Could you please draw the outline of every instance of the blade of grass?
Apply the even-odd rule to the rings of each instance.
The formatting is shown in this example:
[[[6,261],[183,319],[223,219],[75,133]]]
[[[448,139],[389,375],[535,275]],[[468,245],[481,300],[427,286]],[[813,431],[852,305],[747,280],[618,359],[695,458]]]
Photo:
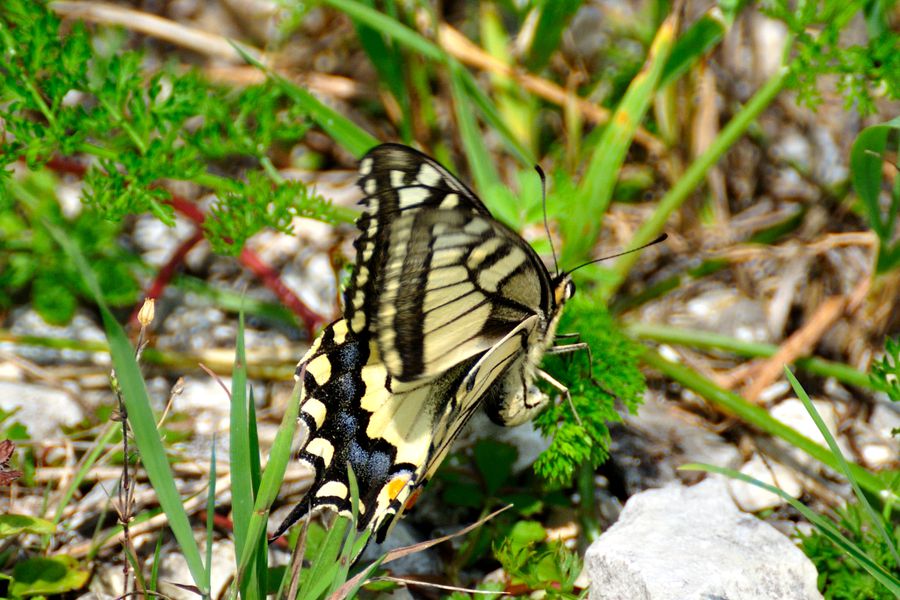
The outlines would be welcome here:
[[[857,137],[852,147],[850,159],[853,185],[862,202],[870,226],[879,238],[879,251],[876,266],[877,273],[885,273],[894,267],[900,260],[900,242],[892,244],[895,233],[898,213],[900,209],[900,183],[896,181],[890,201],[885,208],[882,202],[883,165],[890,137],[895,136],[900,128],[900,116],[892,120],[866,128]]]
[[[219,358],[217,354],[197,355],[168,351],[161,351],[155,348],[146,348],[142,355],[142,363],[170,367],[180,370],[197,367],[198,362],[203,362],[216,373],[226,373],[233,365],[232,361]],[[59,350],[69,349],[84,352],[100,352],[109,353],[109,346],[107,342],[21,335],[0,329],[0,341],[23,345],[51,348]],[[248,365],[248,372],[255,377],[264,379],[283,380],[289,379],[297,367],[294,362],[279,365],[256,363]]]
[[[849,467],[848,462],[807,394],[789,368],[785,366],[784,371],[793,389],[826,441],[829,448],[840,466],[840,470],[850,483],[859,502],[867,512],[872,522],[885,542],[897,567],[900,568],[900,558],[894,541],[885,529],[882,519],[873,508],[864,494]]]
[[[530,70],[536,71],[546,66],[552,54],[559,46],[563,32],[570,21],[582,4],[582,0],[547,0],[538,4],[539,17],[534,32],[528,54],[527,64]]]
[[[239,316],[235,345],[235,356],[232,374],[230,423],[230,470],[232,477],[232,504],[235,553],[236,557],[243,556],[245,548],[248,544],[255,544],[247,539],[248,530],[255,500],[250,429],[255,428],[255,421],[249,420],[247,401],[247,378],[244,333],[244,317],[242,311]],[[241,578],[237,581],[241,596],[245,600],[259,597],[258,566],[249,569],[247,577]]]
[[[54,239],[74,263],[99,308],[109,344],[114,367],[122,392],[136,444],[149,479],[168,518],[169,525],[179,545],[195,584],[208,594],[208,588],[203,587],[207,579],[207,572],[176,486],[156,424],[143,378],[134,356],[134,351],[122,327],[115,319],[105,303],[96,276],[77,246],[64,231],[45,220],[43,224]]]
[[[74,476],[61,497],[52,521],[55,526],[59,524],[67,506],[103,452],[107,450],[108,446],[118,441],[120,430],[117,423],[110,422],[97,437],[89,452],[84,456]],[[49,544],[50,540],[49,536],[44,540],[44,544]]]
[[[722,156],[744,133],[761,113],[777,96],[784,88],[788,80],[789,70],[783,66],[751,99],[730,121],[702,155],[697,158],[662,199],[649,219],[642,224],[631,240],[631,245],[635,247],[648,243],[661,233],[671,213],[683,204],[703,182],[708,171]],[[639,258],[641,253],[635,252],[619,257],[611,269],[611,278],[600,291],[600,297],[607,302],[623,283],[628,272]]]
[[[412,109],[404,75],[404,59],[401,52],[393,44],[389,44],[381,33],[373,28],[361,22],[354,20],[354,24],[360,44],[377,72],[379,79],[390,92],[399,105],[401,120],[399,125],[401,138],[405,143],[412,143]],[[392,0],[386,3],[387,12],[396,19],[396,6]],[[374,0],[365,0],[366,5],[374,9]]]
[[[533,156],[535,151],[537,129],[534,124],[538,121],[535,111],[536,104],[534,98],[530,96],[509,76],[498,72],[490,73],[490,80],[494,89],[493,95],[500,115],[512,133]],[[508,67],[515,63],[510,50],[511,44],[498,7],[491,3],[483,3],[479,5],[481,40],[484,48],[490,56]]]
[[[289,97],[306,111],[310,118],[341,146],[358,158],[362,157],[369,149],[378,144],[378,140],[373,136],[344,116],[321,102],[306,90],[287,80],[264,65],[233,42],[232,45],[245,61],[259,69],[279,85],[285,93]],[[342,212],[340,219],[345,216]]]
[[[720,350],[733,353],[744,357],[771,357],[779,350],[778,345],[756,342],[749,342],[713,332],[686,329],[649,323],[630,322],[625,325],[625,330],[631,337],[660,343],[681,345],[704,350]],[[884,391],[871,380],[868,375],[845,364],[814,357],[805,357],[797,360],[792,364],[812,374],[834,378],[846,384],[878,391]]]
[[[238,564],[238,578],[242,577],[257,551],[259,541],[264,539],[269,512],[281,486],[291,453],[291,445],[296,428],[303,388],[302,382],[305,373],[302,369],[297,378],[296,383],[270,451],[268,462],[262,476],[247,530],[246,539]],[[233,590],[230,598],[236,597]]]
[[[487,150],[483,142],[483,138],[473,113],[470,109],[467,96],[460,74],[460,68],[451,67],[450,72],[451,87],[458,129],[472,172],[476,187],[484,194],[500,185],[500,179]]]
[[[346,535],[353,535],[347,532],[353,528],[350,519],[339,515],[330,526],[322,543],[318,549],[318,553],[313,559],[308,574],[303,580],[308,584],[301,589],[299,596],[304,600],[316,600],[324,595],[338,576],[340,565],[339,557]]]
[[[832,469],[839,470],[839,465],[828,449],[815,443],[792,428],[775,419],[764,409],[748,402],[740,396],[721,388],[708,379],[685,366],[668,361],[650,348],[640,347],[640,358],[644,363],[685,387],[697,393],[716,406],[738,417],[748,424],[764,432],[780,438]],[[862,487],[875,496],[887,502],[896,502],[893,492],[878,477],[856,464],[850,463],[849,468]]]
[[[459,69],[458,73],[465,83],[465,87],[475,104],[479,107],[486,122],[498,132],[507,148],[526,165],[534,162],[529,157],[529,151],[522,146],[499,115],[497,109],[478,86],[471,74],[441,48],[397,20],[357,1],[351,0],[322,0],[322,2],[345,13],[356,21],[363,23],[390,37],[400,44],[420,54],[424,57],[448,67]]]
[[[889,590],[900,598],[900,581],[880,565],[869,557],[862,549],[846,537],[827,519],[819,515],[791,496],[778,488],[734,470],[701,463],[691,463],[679,467],[679,470],[703,471],[722,475],[754,485],[781,497],[800,513],[836,545]]]
[[[661,25],[650,48],[647,59],[641,71],[632,81],[594,150],[566,219],[562,221],[566,242],[561,260],[562,264],[573,264],[587,256],[595,244],[601,228],[603,217],[611,201],[618,174],[637,129],[644,116],[657,89],[659,81],[673,44],[678,27],[680,10],[676,9]]]
[[[691,68],[699,59],[705,55],[720,42],[731,28],[735,18],[748,2],[744,0],[739,0],[732,3],[719,3],[712,7],[684,31],[675,42],[660,79],[659,88],[665,87],[679,78]]]
[[[215,516],[216,472],[216,445],[217,439],[214,432],[212,442],[210,455],[209,478],[206,509],[207,522],[206,525],[206,559],[205,563],[207,568],[206,572],[207,578],[205,582],[205,589],[212,589],[211,587],[213,540]]]

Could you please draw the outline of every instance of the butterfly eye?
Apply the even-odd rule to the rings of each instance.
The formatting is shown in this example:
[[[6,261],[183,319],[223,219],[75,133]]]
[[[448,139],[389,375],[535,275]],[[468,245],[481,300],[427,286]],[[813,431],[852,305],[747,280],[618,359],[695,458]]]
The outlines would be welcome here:
[[[576,289],[574,282],[571,280],[569,280],[566,285],[566,292],[565,296],[567,300],[573,297],[575,293]]]

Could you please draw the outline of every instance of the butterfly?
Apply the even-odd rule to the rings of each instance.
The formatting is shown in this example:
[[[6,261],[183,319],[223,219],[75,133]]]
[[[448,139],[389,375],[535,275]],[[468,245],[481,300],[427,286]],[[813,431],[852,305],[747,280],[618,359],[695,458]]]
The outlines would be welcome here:
[[[525,422],[543,409],[549,399],[534,383],[540,377],[566,394],[566,388],[538,368],[544,354],[574,351],[586,345],[579,343],[553,346],[561,310],[576,290],[569,273],[551,274],[531,246],[511,229],[494,218],[477,195],[436,161],[415,149],[389,142],[371,149],[360,161],[358,185],[364,192],[354,268],[344,291],[344,316],[323,329],[297,367],[296,378],[302,378],[300,418],[309,433],[297,458],[315,469],[314,483],[274,534],[276,538],[305,515],[327,509],[346,515],[351,514],[348,463],[358,483],[358,530],[370,529],[380,543],[438,468],[453,442],[476,410],[483,408],[495,423],[511,426]]]

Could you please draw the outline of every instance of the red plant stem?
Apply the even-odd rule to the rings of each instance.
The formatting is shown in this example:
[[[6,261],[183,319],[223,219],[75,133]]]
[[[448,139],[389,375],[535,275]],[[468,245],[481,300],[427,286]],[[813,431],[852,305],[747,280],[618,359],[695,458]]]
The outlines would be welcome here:
[[[144,295],[145,299],[156,299],[160,297],[185,258],[188,252],[204,239],[202,229],[195,227],[193,235],[182,242],[169,259],[159,270]],[[137,321],[137,317],[143,302],[140,302],[134,309],[129,319],[129,323],[135,324]]]
[[[291,290],[283,283],[278,272],[266,263],[252,250],[244,248],[238,259],[273,292],[283,304],[300,317],[310,338],[318,326],[326,322],[326,318],[312,310]],[[189,250],[199,242],[198,235],[202,240],[202,227],[206,216],[197,205],[184,198],[170,193],[169,203],[177,211],[197,225],[199,230],[179,247],[154,280],[147,292],[147,298],[158,298]],[[54,157],[46,164],[55,171],[83,176],[88,168],[83,162],[67,157]],[[133,320],[144,301],[141,301],[132,314]],[[167,275],[162,273],[168,269]]]
[[[254,253],[245,247],[240,254],[240,259],[243,265],[249,269],[291,310],[300,317],[310,334],[320,325],[325,323],[325,318],[309,308],[285,285],[277,271],[263,261]]]

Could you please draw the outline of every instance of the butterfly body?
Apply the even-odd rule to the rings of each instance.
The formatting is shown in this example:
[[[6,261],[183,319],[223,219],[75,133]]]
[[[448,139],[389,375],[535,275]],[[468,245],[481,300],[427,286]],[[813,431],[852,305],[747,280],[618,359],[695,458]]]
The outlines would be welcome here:
[[[549,399],[533,385],[536,377],[550,378],[538,369],[543,355],[552,346],[562,307],[575,291],[568,274],[551,275],[532,248],[519,235],[495,219],[475,194],[434,160],[410,148],[396,144],[384,144],[371,150],[361,161],[359,185],[364,193],[364,212],[357,222],[356,262],[344,294],[344,317],[326,327],[299,364],[297,373],[304,375],[300,417],[309,433],[298,458],[315,468],[316,478],[307,495],[279,528],[279,534],[308,512],[329,509],[349,515],[348,464],[352,467],[359,486],[359,529],[371,528],[380,542],[441,463],[454,440],[476,410],[483,407],[495,422],[510,426],[524,422],[541,410]]]

